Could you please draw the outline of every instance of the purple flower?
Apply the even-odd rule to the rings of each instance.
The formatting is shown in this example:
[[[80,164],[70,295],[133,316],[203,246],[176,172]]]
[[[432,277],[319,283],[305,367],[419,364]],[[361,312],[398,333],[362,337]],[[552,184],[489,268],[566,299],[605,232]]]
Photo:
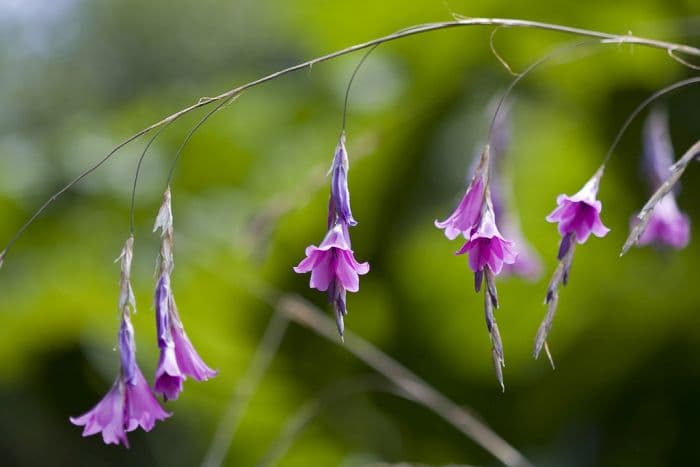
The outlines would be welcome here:
[[[558,207],[550,214],[545,219],[550,222],[559,222],[558,230],[563,237],[574,233],[576,241],[580,244],[584,243],[592,232],[596,237],[604,237],[610,230],[604,226],[600,218],[600,213],[602,209],[602,203],[596,197],[602,171],[599,170],[584,186],[581,190],[572,196],[568,196],[563,194],[558,196],[557,201]]]
[[[348,177],[349,163],[347,153],[345,146],[345,134],[342,133],[335,151],[332,165],[329,172],[331,175],[331,190],[329,202],[328,225],[328,230],[337,222],[350,226],[355,226],[357,223],[352,214],[350,206],[350,196],[348,186]]]
[[[435,220],[435,226],[444,230],[445,235],[448,239],[453,240],[461,234],[466,238],[470,237],[474,226],[478,223],[483,202],[484,190],[484,183],[481,177],[475,177],[471,182],[466,191],[462,199],[452,215],[442,222]]]
[[[198,381],[204,381],[215,376],[219,373],[207,366],[194,348],[185,332],[179,316],[173,295],[171,291],[169,277],[163,274],[159,280],[156,289],[156,321],[158,345],[160,349],[160,355],[155,377],[154,389],[156,393],[161,394],[167,400],[176,400],[183,389],[183,383],[188,376]]]
[[[123,316],[119,334],[119,348],[122,365],[120,373],[112,387],[102,400],[91,410],[79,417],[70,417],[70,421],[75,425],[84,426],[83,435],[85,437],[101,432],[105,444],[122,444],[129,447],[126,432],[132,431],[140,427],[146,431],[150,431],[158,420],[163,420],[171,415],[163,410],[154,396],[135,360],[135,349],[133,335],[133,328],[127,315]]]
[[[154,388],[155,392],[162,395],[166,400],[176,400],[183,389],[183,383],[188,376],[198,381],[203,381],[215,376],[218,372],[208,367],[197,353],[186,334],[178,313],[176,303],[170,285],[170,275],[174,269],[173,250],[173,219],[171,205],[170,188],[164,193],[164,199],[156,219],[154,231],[161,229],[161,244],[159,268],[159,279],[156,286],[155,297],[155,308],[157,335],[157,341],[160,351],[159,362],[156,370]]]
[[[329,291],[329,300],[334,306],[339,331],[342,337],[343,331],[343,316],[347,315],[346,302],[346,291],[355,292],[359,291],[359,275],[365,275],[369,270],[368,262],[360,263],[355,259],[354,254],[350,246],[349,235],[345,226],[339,223],[329,230],[320,246],[310,246],[305,250],[306,258],[293,268],[295,272],[300,273],[311,272],[310,287],[323,291]]]
[[[680,211],[672,193],[669,193],[660,200],[653,210],[648,225],[638,241],[638,245],[647,245],[652,243],[665,244],[677,249],[681,249],[688,245],[690,234],[690,219]],[[633,224],[637,220],[635,215],[633,219]]]
[[[644,154],[643,165],[652,191],[656,191],[671,174],[670,168],[674,160],[673,150],[668,129],[668,119],[666,114],[657,108],[648,116],[644,129]],[[690,219],[680,211],[676,203],[674,193],[670,192],[661,198],[653,208],[646,228],[639,238],[637,244],[641,246],[653,243],[670,246],[677,249],[684,248],[688,244],[690,237]],[[631,228],[638,224],[639,219],[635,216],[631,221]]]
[[[477,229],[472,234],[470,238],[456,254],[470,253],[468,261],[470,268],[476,273],[476,289],[479,290],[483,271],[487,267],[496,275],[500,273],[504,264],[514,264],[517,256],[514,249],[512,242],[504,239],[500,233],[496,225],[492,208],[487,203],[487,207],[484,211]]]

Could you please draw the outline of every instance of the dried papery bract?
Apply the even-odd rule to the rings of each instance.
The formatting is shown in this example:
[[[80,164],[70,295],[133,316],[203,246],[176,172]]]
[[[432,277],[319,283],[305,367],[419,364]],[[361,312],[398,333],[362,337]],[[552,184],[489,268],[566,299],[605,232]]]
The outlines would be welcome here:
[[[548,287],[545,300],[547,307],[547,312],[537,332],[533,354],[537,358],[544,347],[553,368],[554,364],[546,342],[547,337],[551,327],[558,303],[558,292],[560,287],[567,284],[574,253],[576,243],[583,244],[592,234],[600,238],[608,234],[609,230],[602,222],[600,216],[602,209],[602,203],[596,198],[600,181],[604,172],[604,166],[601,166],[591,179],[586,183],[580,191],[571,196],[559,195],[557,199],[557,207],[545,220],[558,223],[558,229],[562,237],[559,248],[557,258],[559,262]]]
[[[130,318],[130,313],[136,309],[130,281],[130,272],[133,253],[133,237],[129,237],[120,255],[121,265],[121,273],[119,303],[119,309],[121,313],[121,321],[118,336],[118,346],[121,364],[120,371],[111,389],[101,401],[91,410],[79,417],[71,417],[70,421],[75,425],[84,426],[83,436],[89,436],[98,433],[102,434],[103,441],[107,444],[122,444],[129,447],[126,433],[139,427],[149,432],[154,426],[156,421],[163,420],[171,415],[161,408],[137,364],[135,354],[134,330]]]
[[[641,246],[651,244],[679,249],[683,248],[688,244],[690,237],[690,219],[680,211],[676,203],[674,189],[670,191],[658,200],[657,204],[653,207],[643,230],[638,237],[637,244]],[[672,173],[671,168],[674,158],[668,127],[668,119],[666,113],[657,108],[652,111],[647,119],[644,129],[644,152],[643,165],[651,190],[659,188]],[[636,216],[631,219],[631,232],[639,224],[639,220]]]
[[[160,354],[155,376],[154,390],[168,400],[176,400],[183,389],[183,382],[189,377],[199,381],[204,381],[216,376],[217,372],[206,365],[194,348],[187,335],[180,319],[170,281],[174,265],[173,251],[174,243],[173,218],[171,204],[171,194],[169,186],[165,191],[163,201],[155,221],[154,231],[161,230],[161,244],[155,295],[155,307],[157,338]]]
[[[693,160],[700,155],[700,139],[690,147],[684,154],[671,168],[671,173],[655,192],[640,211],[637,217],[638,221],[630,233],[623,246],[620,256],[624,255],[632,246],[638,243],[640,238],[649,224],[653,210],[660,203],[663,198],[671,192],[690,163]]]

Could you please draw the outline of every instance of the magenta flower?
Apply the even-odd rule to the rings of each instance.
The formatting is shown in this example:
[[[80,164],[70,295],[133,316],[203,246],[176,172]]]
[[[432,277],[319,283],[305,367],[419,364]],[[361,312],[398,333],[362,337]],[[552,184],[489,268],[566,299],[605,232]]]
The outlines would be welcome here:
[[[187,336],[181,323],[173,295],[170,289],[170,283],[168,275],[162,275],[158,282],[156,289],[156,318],[158,341],[160,352],[159,362],[156,370],[154,388],[155,392],[162,395],[166,400],[176,400],[183,389],[183,382],[189,377],[199,381],[206,381],[219,373],[207,366],[194,348],[191,342]]]
[[[350,246],[349,235],[345,226],[339,223],[330,229],[323,241],[318,247],[312,245],[306,248],[306,258],[293,268],[295,272],[300,273],[311,272],[310,287],[323,291],[329,291],[329,301],[334,305],[339,333],[343,335],[343,318],[347,313],[345,298],[346,291],[355,292],[359,291],[359,275],[365,275],[369,270],[368,262],[360,263],[355,259],[354,254]]]
[[[122,444],[129,447],[126,432],[132,431],[140,427],[146,431],[150,431],[158,420],[163,420],[171,415],[163,410],[154,396],[140,369],[135,362],[135,349],[133,335],[133,328],[128,316],[123,316],[119,336],[119,348],[122,365],[120,373],[112,387],[102,400],[91,410],[79,417],[71,417],[70,421],[75,425],[84,426],[83,435],[85,437],[101,432],[105,444]]]
[[[598,171],[584,186],[581,190],[572,196],[568,196],[563,194],[558,196],[557,201],[558,207],[545,218],[548,222],[559,223],[558,230],[565,240],[572,233],[575,237],[576,241],[580,244],[584,243],[592,232],[596,237],[604,237],[610,230],[604,226],[600,218],[602,203],[596,197],[602,171]]]
[[[154,389],[156,393],[160,394],[167,400],[176,400],[183,389],[183,384],[188,376],[198,381],[205,381],[219,373],[207,366],[194,348],[186,334],[180,318],[170,284],[170,275],[174,267],[173,254],[173,232],[170,188],[165,191],[163,203],[157,216],[154,231],[161,229],[161,245],[159,269],[159,279],[156,286],[155,299],[157,338],[160,354],[155,376]]]
[[[688,217],[680,211],[672,193],[669,193],[660,200],[653,210],[650,218],[645,230],[638,241],[638,245],[647,245],[653,243],[668,245],[677,249],[681,249],[688,245],[690,237],[690,221]],[[635,215],[633,222],[637,219]]]
[[[444,229],[445,236],[450,240],[454,240],[457,236],[462,235],[466,238],[470,237],[474,226],[478,223],[483,202],[484,190],[484,183],[482,177],[477,176],[470,183],[462,199],[452,215],[442,222],[435,220],[435,225],[437,228]]]
[[[513,243],[505,239],[500,233],[496,225],[492,208],[488,204],[482,215],[480,223],[469,239],[456,254],[469,253],[468,264],[475,274],[475,289],[479,291],[484,270],[487,266],[494,275],[500,274],[504,264],[514,264],[518,256],[513,247]]]

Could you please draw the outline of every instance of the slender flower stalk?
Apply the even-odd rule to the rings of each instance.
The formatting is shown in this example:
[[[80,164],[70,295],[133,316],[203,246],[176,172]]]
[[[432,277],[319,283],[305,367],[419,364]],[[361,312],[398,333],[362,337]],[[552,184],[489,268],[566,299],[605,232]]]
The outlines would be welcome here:
[[[547,312],[537,331],[533,354],[536,359],[544,347],[553,368],[554,364],[546,342],[547,337],[551,327],[558,303],[558,293],[560,287],[567,284],[575,250],[576,243],[583,244],[592,234],[598,237],[604,237],[610,230],[604,226],[600,218],[602,204],[597,197],[600,180],[604,172],[604,166],[601,166],[591,179],[586,183],[580,191],[570,197],[564,194],[558,196],[557,201],[558,207],[545,219],[550,222],[559,222],[558,229],[562,236],[557,257],[559,262],[548,287],[545,300],[547,307]]]
[[[70,421],[75,425],[84,426],[83,437],[101,433],[105,444],[122,444],[128,448],[129,444],[126,433],[139,427],[149,432],[154,426],[156,421],[163,420],[171,415],[163,410],[156,399],[136,362],[135,351],[134,332],[129,315],[135,311],[135,302],[130,280],[130,272],[133,253],[133,236],[130,236],[125,245],[119,258],[121,262],[121,274],[119,304],[121,315],[121,321],[118,337],[118,347],[120,355],[121,369],[112,387],[102,400],[93,409],[78,417],[71,417]]]
[[[159,362],[156,370],[154,388],[155,392],[162,395],[166,400],[176,400],[183,389],[183,384],[188,376],[198,381],[204,381],[217,375],[216,371],[207,366],[194,348],[187,335],[181,322],[170,282],[171,275],[174,268],[173,248],[174,244],[173,219],[171,204],[171,194],[169,186],[165,191],[163,201],[155,221],[154,232],[161,229],[161,241],[160,258],[157,274],[158,278],[155,294],[155,302],[157,337],[157,341],[160,352]]]

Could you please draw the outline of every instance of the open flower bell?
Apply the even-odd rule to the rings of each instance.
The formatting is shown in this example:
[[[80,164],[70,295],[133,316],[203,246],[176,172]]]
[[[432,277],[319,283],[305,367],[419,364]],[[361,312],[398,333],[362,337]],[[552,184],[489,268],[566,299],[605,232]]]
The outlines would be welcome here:
[[[311,272],[310,287],[322,291],[329,291],[329,301],[334,305],[339,333],[343,335],[343,318],[347,313],[345,302],[345,291],[355,292],[359,291],[359,275],[363,275],[369,272],[369,266],[368,262],[360,263],[355,259],[353,250],[351,248],[347,229],[339,222],[331,229],[318,247],[311,245],[305,250],[306,256],[293,270],[298,273],[304,273]]]
[[[570,197],[564,194],[559,195],[557,199],[558,207],[545,218],[548,222],[559,223],[558,230],[565,239],[569,234],[573,234],[577,243],[582,244],[587,240],[591,233],[598,237],[604,237],[610,230],[601,222],[600,215],[602,208],[602,203],[596,198],[600,180],[603,170],[599,170],[584,186],[580,191]]]

